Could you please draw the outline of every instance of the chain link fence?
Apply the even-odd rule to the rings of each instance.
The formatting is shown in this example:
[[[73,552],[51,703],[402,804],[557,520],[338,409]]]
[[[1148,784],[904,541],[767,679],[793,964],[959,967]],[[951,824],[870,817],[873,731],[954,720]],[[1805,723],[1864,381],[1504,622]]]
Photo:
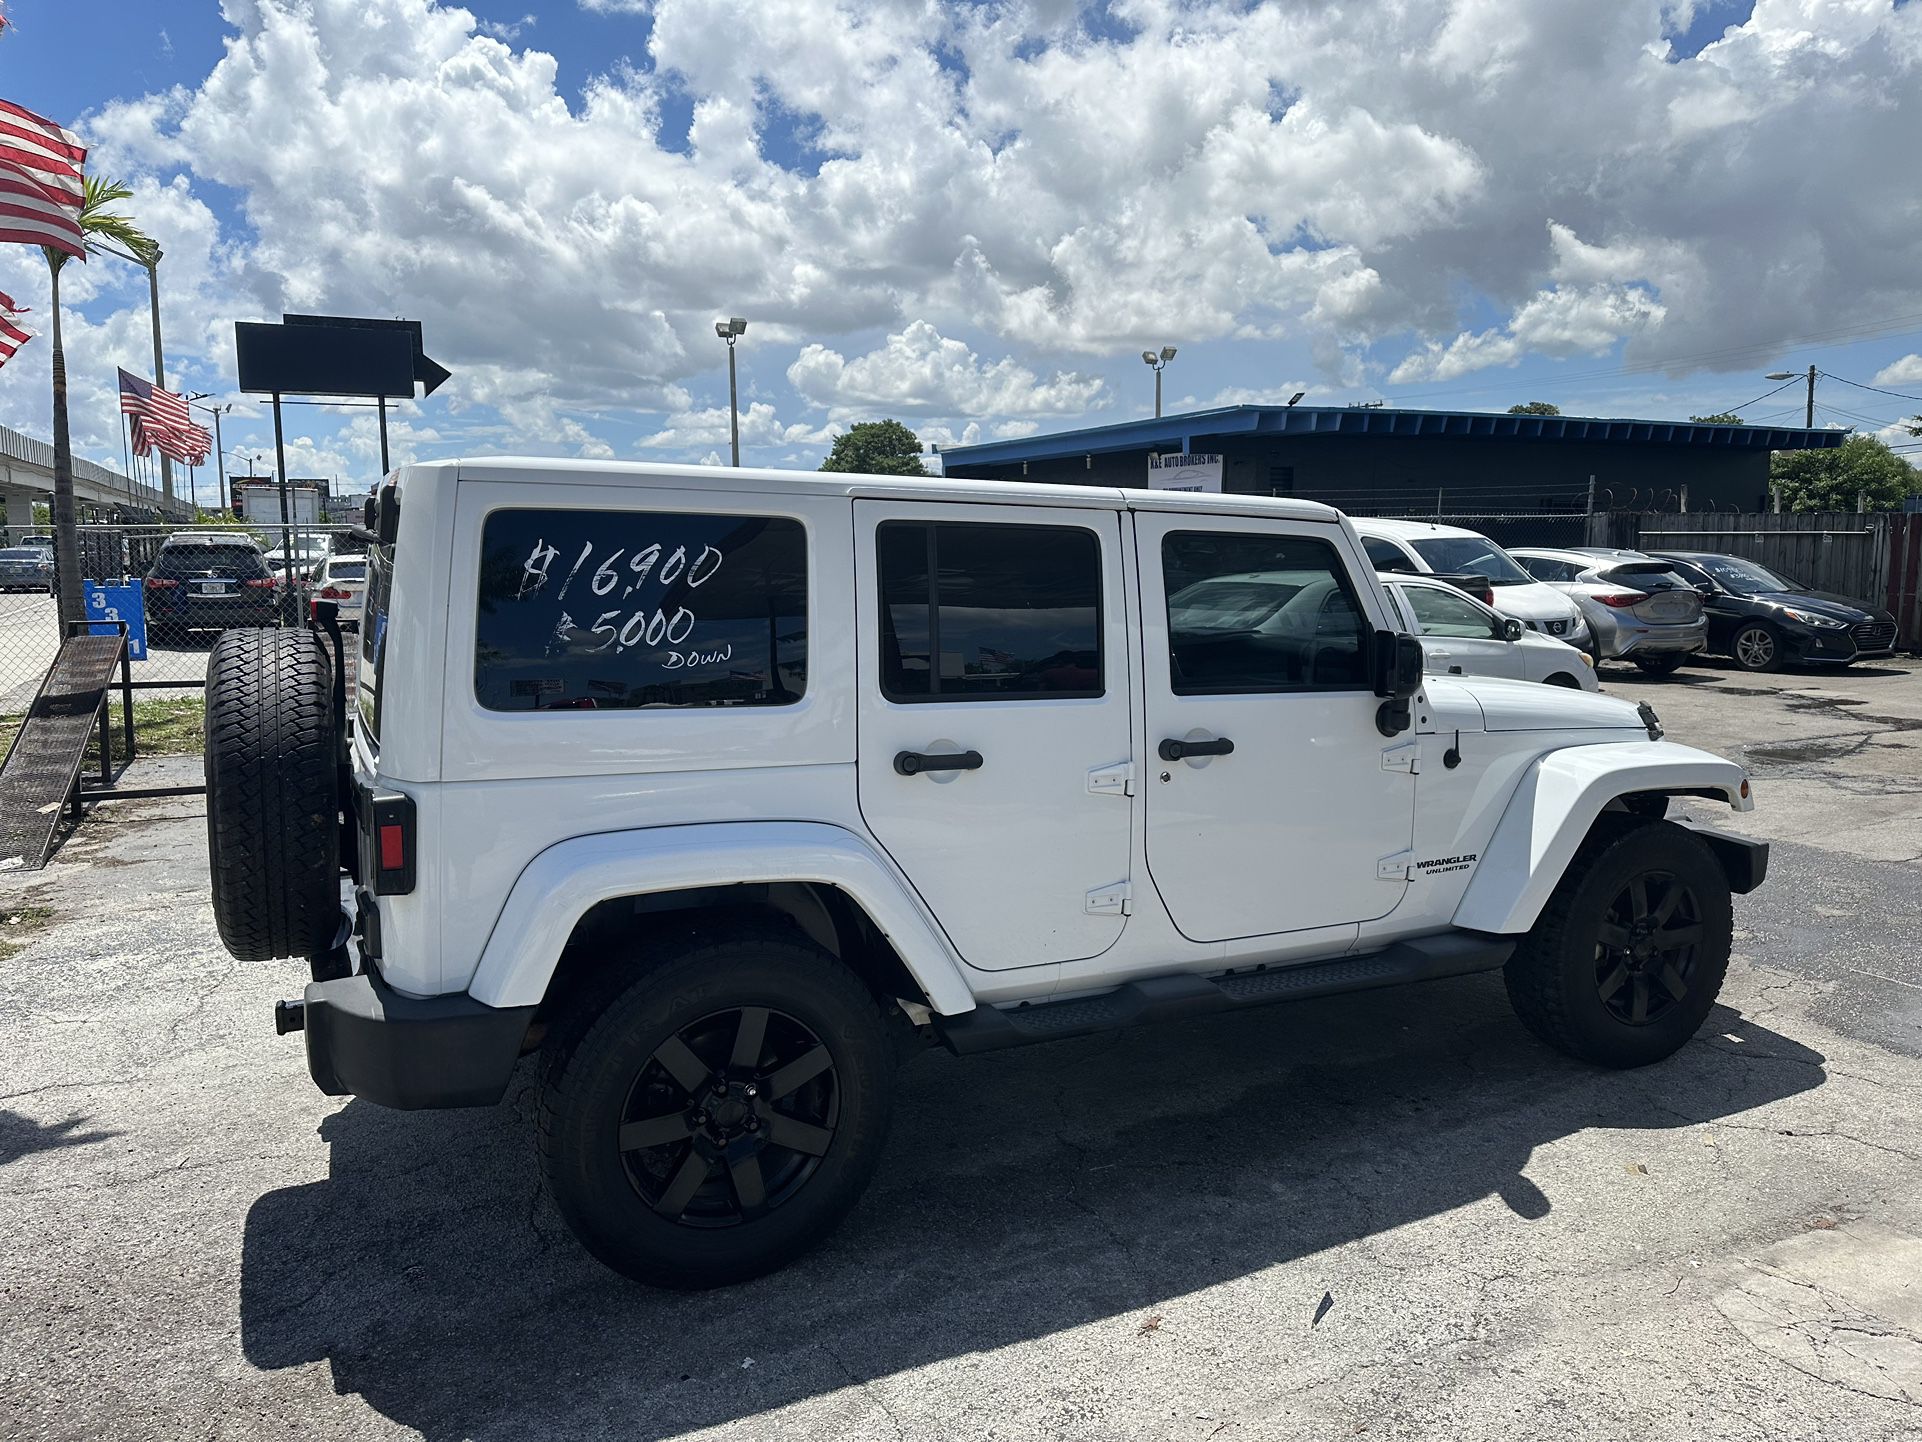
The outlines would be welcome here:
[[[365,584],[365,549],[345,525],[84,525],[77,529],[82,588],[88,616],[106,633],[127,622],[134,684],[156,701],[196,698],[205,676],[208,652],[220,632],[231,627],[305,625],[311,600],[325,591],[341,605],[343,623],[355,625]],[[57,591],[67,582],[54,574],[50,528],[0,527],[0,714],[0,727],[18,723],[60,647]]]

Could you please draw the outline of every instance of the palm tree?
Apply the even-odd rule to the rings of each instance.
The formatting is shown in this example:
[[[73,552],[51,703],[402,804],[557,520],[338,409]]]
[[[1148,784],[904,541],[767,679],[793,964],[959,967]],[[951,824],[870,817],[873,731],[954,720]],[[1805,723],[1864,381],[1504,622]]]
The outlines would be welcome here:
[[[43,246],[51,276],[54,485],[52,507],[57,573],[60,582],[59,609],[63,636],[69,624],[84,620],[77,540],[66,374],[60,311],[60,275],[70,257],[66,252]],[[90,248],[94,238],[119,245],[145,264],[158,248],[131,219],[108,208],[131,197],[133,191],[118,182],[89,175],[84,180],[84,196],[79,221]]]

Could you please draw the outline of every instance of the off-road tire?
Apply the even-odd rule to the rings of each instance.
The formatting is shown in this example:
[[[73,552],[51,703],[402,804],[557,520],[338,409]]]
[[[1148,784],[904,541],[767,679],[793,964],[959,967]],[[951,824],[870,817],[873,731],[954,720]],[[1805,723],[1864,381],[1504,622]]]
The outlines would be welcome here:
[[[1680,653],[1658,653],[1633,658],[1636,666],[1647,675],[1654,677],[1663,677],[1673,674],[1685,663],[1686,657]]]
[[[602,1263],[639,1281],[672,1288],[703,1289],[740,1282],[784,1266],[823,1239],[858,1200],[879,1160],[891,1109],[896,1049],[879,1007],[865,985],[836,959],[791,928],[751,923],[707,926],[653,943],[629,962],[612,963],[555,1021],[542,1051],[538,1114],[538,1147],[552,1198],[577,1237]],[[745,1007],[769,1008],[805,1025],[831,1053],[838,1111],[826,1152],[790,1196],[764,1212],[727,1225],[702,1226],[663,1216],[640,1191],[617,1140],[644,1074],[665,1044],[714,1016]],[[679,1166],[695,1145],[691,1139],[668,1166]],[[725,1168],[707,1174],[711,1183],[722,1185]]]
[[[243,962],[320,956],[330,951],[340,924],[336,727],[332,701],[332,663],[318,636],[307,630],[233,629],[221,634],[210,652],[207,677],[205,769],[212,902],[219,933],[228,951]]]
[[[1707,844],[1675,823],[1621,814],[1604,814],[1580,848],[1534,926],[1507,963],[1504,974],[1509,998],[1522,1022],[1543,1042],[1569,1055],[1604,1067],[1629,1068],[1650,1064],[1671,1055],[1693,1037],[1712,1008],[1726,972],[1732,936],[1732,904],[1726,876]],[[1598,990],[1598,972],[1603,956],[1599,936],[1609,909],[1636,876],[1664,872],[1688,885],[1703,933],[1690,962],[1686,995],[1650,1021],[1634,1026],[1612,1014]]]
[[[1739,627],[1730,640],[1729,654],[1738,668],[1748,672],[1761,673],[1780,671],[1783,664],[1781,635],[1772,627],[1762,622],[1749,622]],[[1745,648],[1743,640],[1753,633],[1767,641],[1766,649],[1758,641]]]

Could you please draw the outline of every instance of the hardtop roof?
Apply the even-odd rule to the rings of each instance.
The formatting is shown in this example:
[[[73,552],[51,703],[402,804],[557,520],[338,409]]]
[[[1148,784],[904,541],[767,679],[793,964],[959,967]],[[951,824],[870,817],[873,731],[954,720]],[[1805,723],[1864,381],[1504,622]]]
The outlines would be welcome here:
[[[690,489],[843,496],[855,499],[891,499],[1216,514],[1258,515],[1331,523],[1340,519],[1340,512],[1321,503],[1289,498],[941,477],[894,477],[841,473],[528,457],[474,457],[422,463],[411,468],[453,470],[461,482],[540,483],[676,490]]]

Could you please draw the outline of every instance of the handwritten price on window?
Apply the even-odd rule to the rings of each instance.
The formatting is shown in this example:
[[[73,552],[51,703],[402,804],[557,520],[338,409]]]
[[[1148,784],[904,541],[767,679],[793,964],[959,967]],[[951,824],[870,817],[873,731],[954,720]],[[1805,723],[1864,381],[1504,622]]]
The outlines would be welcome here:
[[[650,581],[664,589],[678,581],[695,590],[713,578],[724,562],[723,552],[707,544],[690,560],[688,546],[678,546],[663,559],[663,546],[653,543],[629,553],[625,547],[615,549],[589,575],[583,587],[594,597],[625,601]],[[598,645],[585,648],[588,655],[613,649],[617,654],[635,646],[681,645],[698,624],[696,614],[683,604],[670,615],[664,606],[641,606],[633,611],[622,605],[600,613],[588,633],[606,638]],[[516,600],[538,599],[550,583],[558,549],[539,537],[525,561]],[[585,543],[553,599],[563,606],[574,584],[591,561],[596,543]],[[580,630],[576,621],[564,607],[548,647],[549,655],[566,648]]]

